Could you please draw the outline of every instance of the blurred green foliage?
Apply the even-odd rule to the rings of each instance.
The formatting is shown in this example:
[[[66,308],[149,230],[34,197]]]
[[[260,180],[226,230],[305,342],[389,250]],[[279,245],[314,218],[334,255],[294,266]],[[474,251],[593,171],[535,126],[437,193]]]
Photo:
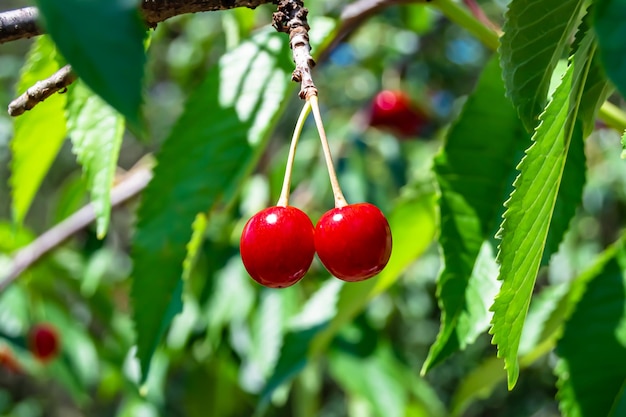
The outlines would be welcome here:
[[[598,122],[584,145],[588,171],[582,198],[562,243],[550,243],[556,251],[540,268],[519,348],[520,375],[514,390],[507,391],[506,373],[483,323],[455,321],[451,356],[423,376],[419,375],[439,332],[441,293],[436,284],[445,260],[455,259],[445,241],[453,227],[439,226],[447,220],[467,233],[473,250],[458,253],[458,268],[473,267],[481,247],[490,247],[486,262],[493,262],[497,242],[492,238],[503,210],[503,195],[483,196],[468,185],[447,188],[441,177],[448,174],[452,180],[489,165],[472,152],[481,145],[487,158],[499,140],[497,119],[478,126],[488,107],[483,91],[468,99],[485,67],[485,88],[502,91],[495,59],[486,67],[492,53],[461,25],[452,23],[434,7],[418,4],[387,7],[365,19],[349,38],[330,50],[325,49],[347,3],[341,0],[309,1],[313,46],[313,54],[322,54],[314,75],[340,181],[349,202],[370,201],[387,213],[394,235],[394,252],[387,270],[371,281],[348,285],[332,278],[317,260],[299,285],[279,291],[262,288],[249,278],[238,256],[238,238],[247,218],[278,199],[292,130],[301,104],[288,80],[290,56],[285,45],[258,45],[241,55],[241,47],[266,36],[273,6],[183,15],[168,20],[149,32],[145,78],[145,141],[126,131],[117,166],[127,171],[148,154],[157,154],[156,178],[138,211],[137,199],[112,211],[107,236],[100,240],[96,224],[83,229],[31,267],[0,295],[0,416],[180,416],[415,417],[462,416],[559,417],[557,382],[564,415],[592,416],[594,397],[568,380],[568,371],[587,382],[596,381],[604,405],[617,395],[613,415],[618,416],[623,386],[604,390],[604,371],[623,351],[623,250],[619,244],[626,206],[626,168],[620,156],[620,134]],[[10,181],[14,124],[3,111],[0,115],[0,278],[10,269],[11,255],[88,202],[92,174],[83,176],[69,141],[65,141],[47,172],[22,225],[12,222]],[[310,119],[304,129],[294,165],[292,204],[305,210],[314,222],[332,205],[332,196],[316,130]],[[367,127],[370,100],[382,89],[403,89],[429,117],[429,128],[403,141],[391,132]],[[231,87],[216,75],[220,70],[253,83],[255,76],[244,73],[252,58],[279,49],[285,54],[268,66],[265,79],[276,84],[275,96],[252,93],[274,104],[255,109],[251,121],[242,116],[251,100],[244,93],[231,97],[231,106],[225,106],[223,94]],[[0,102],[7,104],[17,95],[16,87],[32,39],[0,44]],[[49,364],[39,363],[28,350],[28,330],[37,322],[48,322],[59,328],[62,348],[59,357]],[[453,191],[476,198],[475,205],[492,196],[484,228],[462,228],[480,216],[472,211],[450,213],[434,196]],[[480,1],[488,17],[501,26],[508,1]],[[471,294],[478,316],[485,316],[493,298],[488,290]],[[611,348],[605,359],[602,350],[578,350],[578,338],[597,339]],[[608,315],[612,325],[597,335],[588,314]],[[578,367],[589,355],[598,358],[592,380]],[[596,298],[602,295],[608,270],[611,296],[606,310]],[[137,336],[144,331],[149,341],[139,349],[145,375],[137,358]],[[514,173],[498,170],[495,182],[513,183]],[[3,364],[6,351],[20,364],[16,373]],[[521,160],[521,152],[501,152],[500,158]],[[28,5],[17,0],[2,3],[5,10]],[[487,268],[478,272],[495,282],[497,271]],[[574,327],[567,327],[554,356],[557,341],[570,315]],[[619,383],[623,369],[619,366],[611,383]],[[514,114],[514,109],[499,107],[497,114]],[[622,107],[623,99],[615,95],[611,101]],[[468,118],[458,117],[465,102]],[[596,107],[584,114],[591,119]]]

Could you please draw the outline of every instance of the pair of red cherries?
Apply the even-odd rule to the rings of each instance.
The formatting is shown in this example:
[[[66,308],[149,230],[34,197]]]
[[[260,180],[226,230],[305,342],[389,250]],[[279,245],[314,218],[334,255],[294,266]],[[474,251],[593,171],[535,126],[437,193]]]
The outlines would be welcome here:
[[[267,208],[254,215],[245,225],[240,240],[240,250],[243,263],[250,276],[260,284],[273,288],[282,288],[290,286],[301,280],[310,267],[316,251],[321,262],[331,274],[345,281],[362,281],[379,273],[386,265],[391,255],[392,241],[390,227],[383,213],[375,206],[368,203],[348,204],[342,192],[333,165],[331,152],[323,125],[316,93],[309,95],[297,121],[290,147],[281,195],[276,206]],[[306,118],[310,110],[312,110],[320,137],[335,201],[335,208],[325,213],[315,226],[304,212],[288,204],[292,168],[298,140]]]
[[[240,243],[241,255],[245,268],[253,279],[264,286],[274,288],[284,288],[297,283],[308,271],[316,251],[321,262],[331,274],[340,279],[351,282],[364,280],[377,274],[385,267],[391,255],[392,243],[390,227],[383,213],[374,205],[367,203],[358,203],[335,208],[325,213],[314,227],[308,216],[298,208],[291,206],[275,206],[267,208],[253,216],[244,227]]]

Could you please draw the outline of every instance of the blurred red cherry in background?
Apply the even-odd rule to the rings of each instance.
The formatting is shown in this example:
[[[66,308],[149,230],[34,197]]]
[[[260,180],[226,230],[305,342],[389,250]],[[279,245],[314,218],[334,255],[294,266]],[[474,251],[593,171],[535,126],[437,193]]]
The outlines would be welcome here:
[[[60,348],[60,340],[56,328],[50,324],[44,323],[38,323],[30,330],[29,337],[29,348],[30,350],[36,358],[43,362],[47,362],[53,359],[58,355]]]
[[[11,373],[16,374],[21,372],[21,367],[17,359],[14,355],[12,351],[8,346],[0,344],[0,370],[5,369]]]
[[[369,126],[391,131],[401,139],[407,139],[418,136],[429,125],[429,118],[427,114],[413,103],[410,98],[405,92],[397,90],[383,90],[378,93],[371,102],[369,114]]]

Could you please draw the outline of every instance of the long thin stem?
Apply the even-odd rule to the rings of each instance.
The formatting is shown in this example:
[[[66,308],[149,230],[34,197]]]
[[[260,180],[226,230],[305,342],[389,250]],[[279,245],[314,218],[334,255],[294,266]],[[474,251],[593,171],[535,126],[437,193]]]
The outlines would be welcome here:
[[[290,146],[285,172],[281,193],[276,206],[284,207],[288,206],[290,193],[292,172],[298,142],[306,119],[311,109],[310,101],[306,101],[301,111],[295,127]]]
[[[451,0],[433,0],[430,4],[438,9],[451,21],[457,24],[465,29],[478,39],[491,50],[496,50],[499,45],[499,38],[498,34],[486,26],[468,11],[463,7]]]
[[[324,128],[319,108],[318,96],[310,96],[307,101],[310,101],[317,128],[319,133],[323,151],[330,179],[331,186],[335,201],[335,207],[339,208],[347,206],[348,204],[343,194],[336,175],[330,149]]]
[[[622,132],[626,129],[626,114],[620,108],[608,101],[605,101],[601,107],[598,115],[601,120],[608,126]]]

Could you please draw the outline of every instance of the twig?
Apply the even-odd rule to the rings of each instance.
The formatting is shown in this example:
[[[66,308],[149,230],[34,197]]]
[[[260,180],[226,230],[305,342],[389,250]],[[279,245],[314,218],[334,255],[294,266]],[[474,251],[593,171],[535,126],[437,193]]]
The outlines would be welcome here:
[[[8,112],[10,116],[18,116],[29,110],[55,93],[65,88],[76,80],[77,76],[72,70],[69,64],[63,67],[50,77],[44,80],[39,81],[20,96],[12,101],[8,107]]]
[[[488,17],[478,3],[474,0],[463,0],[463,2],[467,7],[470,11],[476,18],[478,20],[498,34],[500,37],[502,33],[501,28]]]
[[[26,7],[24,8],[0,13],[0,44],[11,41],[24,38],[30,38],[41,34],[41,28],[38,22],[39,18],[38,8],[33,7]]]
[[[315,62],[310,53],[311,49],[308,33],[310,28],[307,21],[308,10],[305,8],[302,0],[280,0],[277,11],[274,13],[272,25],[280,32],[288,33],[290,38],[290,46],[292,50],[295,69],[292,74],[292,80],[301,84],[299,96],[304,100],[317,95],[317,89],[312,79],[311,70],[315,66]]]
[[[357,0],[349,4],[342,10],[340,17],[341,23],[336,35],[333,39],[331,43],[318,58],[318,61],[323,61],[327,59],[329,53],[337,47],[340,43],[345,41],[351,33],[366,20],[373,15],[382,10],[391,6],[416,3],[426,3],[432,0]]]
[[[159,23],[167,19],[178,15],[197,12],[223,10],[239,7],[255,8],[261,4],[274,3],[276,0],[233,0],[229,1],[217,0],[143,0],[141,4],[141,12],[147,25],[154,28]],[[12,101],[8,107],[9,116],[18,116],[31,109],[58,91],[66,87],[76,80],[76,75],[68,64],[48,78],[37,83],[21,96]],[[19,39],[41,35],[44,31],[39,21],[39,13],[36,7],[28,7],[0,13],[0,44]]]
[[[53,249],[90,224],[96,219],[93,203],[89,203],[63,221],[44,233],[29,245],[19,250],[15,255],[7,274],[0,279],[0,294],[15,281],[20,274]],[[131,170],[123,180],[111,190],[111,208],[119,206],[138,194],[145,188],[152,176],[151,171],[147,168],[138,168],[134,171]]]
[[[275,3],[275,0],[149,0],[142,0],[140,10],[146,23],[150,27],[156,27],[157,24],[177,15],[208,11],[213,11],[244,7],[253,9],[262,4]],[[27,7],[21,9],[13,10],[0,13],[0,44],[19,39],[41,35],[44,31],[39,21],[39,14],[37,9],[33,7]]]

